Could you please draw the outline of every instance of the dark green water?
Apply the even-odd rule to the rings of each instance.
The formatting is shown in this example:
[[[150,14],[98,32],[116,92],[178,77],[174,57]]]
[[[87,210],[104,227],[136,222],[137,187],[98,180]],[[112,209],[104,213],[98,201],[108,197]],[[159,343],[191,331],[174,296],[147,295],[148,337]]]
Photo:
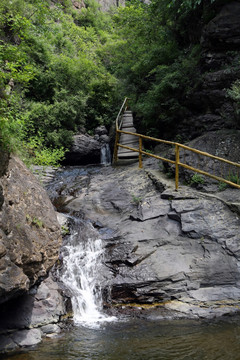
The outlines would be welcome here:
[[[215,322],[210,324],[190,321],[180,321],[164,322],[144,320],[133,320],[126,322],[120,322],[108,324],[99,329],[89,329],[81,327],[76,327],[66,332],[59,337],[54,339],[44,340],[42,344],[28,352],[5,357],[5,359],[18,360],[73,360],[77,359],[98,360],[207,360],[240,360],[240,320]]]

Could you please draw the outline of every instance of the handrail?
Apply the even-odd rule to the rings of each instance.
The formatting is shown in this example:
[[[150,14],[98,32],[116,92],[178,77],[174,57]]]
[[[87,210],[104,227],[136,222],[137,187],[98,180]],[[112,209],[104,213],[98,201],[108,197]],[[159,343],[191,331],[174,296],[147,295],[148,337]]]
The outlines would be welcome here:
[[[128,106],[128,102],[129,98],[127,97],[125,97],[125,98],[118,114],[115,123],[116,129],[116,133],[114,149],[113,162],[116,163],[117,161],[118,144],[119,140],[119,134],[118,132],[121,127],[122,123],[120,123],[121,115],[127,110]]]
[[[121,115],[125,110],[126,112],[126,110],[128,106],[128,102],[129,98],[127,97],[125,97],[125,98],[118,114],[116,120],[116,130],[120,130],[118,129],[121,128],[121,124],[119,124],[119,122]]]
[[[230,165],[236,166],[238,168],[237,179],[237,183],[239,179],[240,181],[239,174],[240,164],[217,156],[207,153],[176,142],[164,140],[147,136],[142,134],[129,132],[120,130],[116,126],[116,139],[114,153],[114,160],[116,164],[117,158],[118,147],[121,147],[139,153],[139,167],[142,168],[142,155],[146,155],[175,165],[175,189],[178,190],[179,182],[179,166],[183,167],[187,169],[201,174],[235,187],[240,189],[240,185],[226,179],[221,176],[217,176],[210,173],[191,166],[184,163],[180,161],[180,150],[181,148],[215,160],[217,160]],[[175,160],[167,159],[163,157],[153,154],[147,152],[142,149],[142,139],[146,139],[158,142],[175,146]],[[120,133],[127,134],[137,136],[139,139],[139,147],[138,149],[119,144]]]

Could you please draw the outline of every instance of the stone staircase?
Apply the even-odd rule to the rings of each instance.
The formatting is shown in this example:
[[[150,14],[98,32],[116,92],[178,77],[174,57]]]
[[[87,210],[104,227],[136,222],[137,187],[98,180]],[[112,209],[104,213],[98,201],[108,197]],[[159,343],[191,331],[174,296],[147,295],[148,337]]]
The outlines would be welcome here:
[[[136,133],[136,130],[133,124],[133,116],[131,111],[125,111],[122,117],[122,121],[121,130],[128,132]],[[138,137],[130,134],[125,134],[121,133],[119,143],[122,145],[128,146],[129,147],[138,149],[139,147],[139,142]],[[138,152],[136,152],[123,148],[119,147],[118,150],[118,159],[134,159],[138,157]]]

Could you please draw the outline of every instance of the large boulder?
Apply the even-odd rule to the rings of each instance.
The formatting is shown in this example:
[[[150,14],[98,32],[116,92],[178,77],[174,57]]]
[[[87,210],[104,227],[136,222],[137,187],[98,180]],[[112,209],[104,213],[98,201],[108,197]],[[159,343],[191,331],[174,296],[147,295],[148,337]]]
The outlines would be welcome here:
[[[16,156],[11,156],[9,160],[5,162],[5,167],[0,178],[0,301],[1,303],[18,296],[26,292],[41,279],[46,276],[51,268],[58,258],[58,254],[61,243],[61,230],[56,217],[56,214],[47,194],[35,177]]]
[[[101,146],[100,142],[94,139],[94,138],[87,134],[77,134],[79,135],[74,135],[73,140],[73,144],[70,150],[66,155],[66,160],[65,158],[64,164],[69,165],[76,165],[93,164],[100,163]]]

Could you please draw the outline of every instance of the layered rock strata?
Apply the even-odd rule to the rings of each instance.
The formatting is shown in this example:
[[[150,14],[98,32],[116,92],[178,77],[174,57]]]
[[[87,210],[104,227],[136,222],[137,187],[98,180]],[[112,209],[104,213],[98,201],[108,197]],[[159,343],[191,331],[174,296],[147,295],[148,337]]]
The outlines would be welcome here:
[[[182,186],[179,192],[175,192],[169,181],[162,179],[158,170],[148,170],[148,174],[136,168],[123,169],[119,168],[113,169],[108,168],[87,176],[84,182],[85,176],[79,177],[76,169],[71,179],[72,188],[63,188],[64,171],[60,176],[61,188],[66,201],[62,208],[74,215],[84,217],[91,221],[105,243],[105,259],[100,277],[101,284],[106,305],[135,303],[142,304],[154,304],[175,312],[171,317],[181,314],[188,317],[202,317],[209,318],[239,311],[240,279],[239,265],[240,257],[239,239],[240,221],[238,214],[230,209],[232,203],[240,203],[239,190],[230,190],[232,197],[226,189],[226,200],[223,195],[214,196],[197,192],[193,189]],[[54,191],[58,192],[56,182]],[[153,180],[157,187],[153,186]]]
[[[180,134],[185,139],[190,140],[207,132],[226,128],[231,129],[240,127],[239,117],[235,109],[235,105],[228,94],[228,90],[236,80],[240,78],[239,64],[240,36],[239,17],[240,19],[240,3],[237,1],[231,1],[223,7],[218,14],[203,28],[200,42],[202,50],[199,65],[200,76],[198,85],[194,84],[195,91],[185,101],[185,106],[189,109],[189,114],[177,128],[176,133]]]

